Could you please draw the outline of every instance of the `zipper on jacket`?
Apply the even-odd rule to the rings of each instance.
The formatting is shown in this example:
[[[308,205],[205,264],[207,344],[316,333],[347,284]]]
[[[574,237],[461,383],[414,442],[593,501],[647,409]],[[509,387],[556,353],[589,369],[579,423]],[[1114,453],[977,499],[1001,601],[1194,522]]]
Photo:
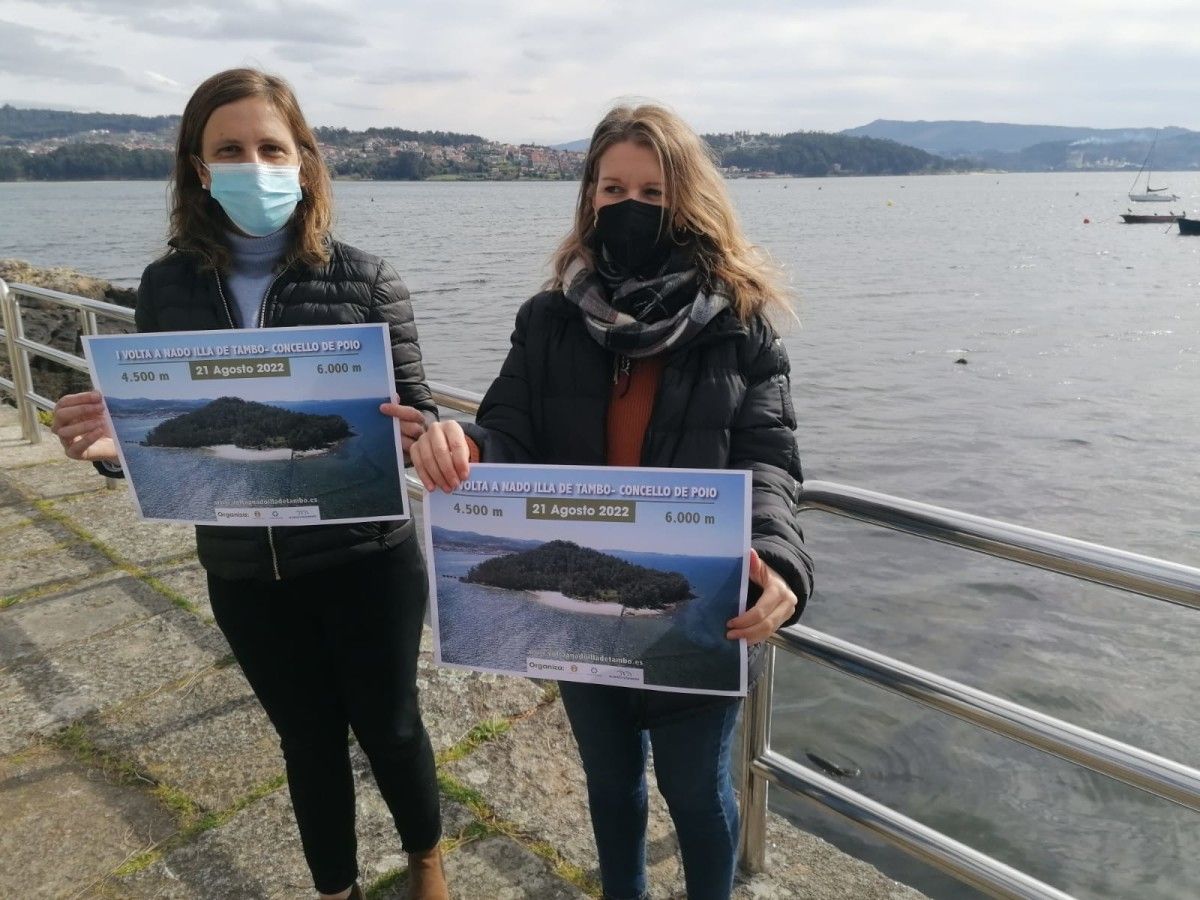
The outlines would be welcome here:
[[[231,329],[236,329],[237,327],[233,319],[231,308],[224,293],[219,273],[214,270],[214,277],[218,293],[225,311],[227,320]]]
[[[267,290],[264,294],[262,302],[260,306],[256,327],[261,328],[266,327],[266,314],[269,302],[271,298],[271,293],[279,279],[290,266],[286,265],[277,272],[268,286]]]
[[[273,539],[273,528],[267,525],[267,537],[271,555],[274,578],[277,581],[282,581],[279,569],[278,559]]]

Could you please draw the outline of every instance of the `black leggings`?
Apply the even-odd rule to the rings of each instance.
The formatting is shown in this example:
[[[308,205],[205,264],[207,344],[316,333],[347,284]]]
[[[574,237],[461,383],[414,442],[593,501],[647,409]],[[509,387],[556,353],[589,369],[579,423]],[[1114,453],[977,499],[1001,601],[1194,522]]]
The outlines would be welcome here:
[[[392,550],[372,554],[354,563],[279,582],[224,579],[208,574],[208,586],[214,616],[249,682],[280,737],[290,792],[306,858],[319,893],[336,893],[357,879],[354,791],[348,745],[348,728],[353,729],[408,853],[430,850],[440,839],[440,813],[434,754],[420,715],[415,680],[427,589],[427,575],[417,539],[411,538]]]

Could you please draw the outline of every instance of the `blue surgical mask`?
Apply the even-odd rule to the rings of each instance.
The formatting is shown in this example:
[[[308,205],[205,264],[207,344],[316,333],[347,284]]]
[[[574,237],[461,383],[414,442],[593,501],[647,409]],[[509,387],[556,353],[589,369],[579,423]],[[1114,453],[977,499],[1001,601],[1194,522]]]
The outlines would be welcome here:
[[[299,166],[282,166],[253,163],[206,163],[211,178],[209,190],[211,195],[220,205],[233,224],[246,234],[259,237],[274,233],[287,224],[302,196],[299,180]]]

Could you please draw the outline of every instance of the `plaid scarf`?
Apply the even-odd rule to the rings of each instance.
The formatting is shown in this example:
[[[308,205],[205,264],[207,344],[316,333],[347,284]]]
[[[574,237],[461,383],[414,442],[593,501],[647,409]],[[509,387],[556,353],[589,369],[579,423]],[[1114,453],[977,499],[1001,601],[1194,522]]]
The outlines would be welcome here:
[[[564,294],[567,300],[580,308],[589,334],[602,346],[625,358],[646,358],[684,345],[694,337],[721,311],[730,305],[728,297],[719,290],[709,294],[696,287],[692,301],[679,305],[677,296],[696,280],[697,272],[694,267],[679,271],[667,271],[648,279],[629,277],[617,281],[601,259],[598,272],[587,269],[582,260],[575,260],[564,273]]]

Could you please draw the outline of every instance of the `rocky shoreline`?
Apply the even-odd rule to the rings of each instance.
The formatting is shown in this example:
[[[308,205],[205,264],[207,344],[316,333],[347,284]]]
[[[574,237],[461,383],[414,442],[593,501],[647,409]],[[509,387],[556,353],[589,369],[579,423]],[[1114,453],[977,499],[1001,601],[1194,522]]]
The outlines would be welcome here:
[[[115,286],[110,282],[95,278],[66,267],[40,268],[18,259],[0,259],[0,279],[10,284],[27,284],[112,303],[132,309],[136,299],[136,289]],[[81,347],[77,314],[72,310],[35,300],[22,300],[24,332],[27,338],[65,352],[79,354]],[[35,358],[30,362],[35,391],[46,397],[56,399],[64,394],[91,389],[90,379],[83,373],[66,368],[48,360]],[[111,319],[100,318],[101,333],[125,333],[133,328]],[[6,350],[0,344],[0,375],[11,378],[11,369]]]

